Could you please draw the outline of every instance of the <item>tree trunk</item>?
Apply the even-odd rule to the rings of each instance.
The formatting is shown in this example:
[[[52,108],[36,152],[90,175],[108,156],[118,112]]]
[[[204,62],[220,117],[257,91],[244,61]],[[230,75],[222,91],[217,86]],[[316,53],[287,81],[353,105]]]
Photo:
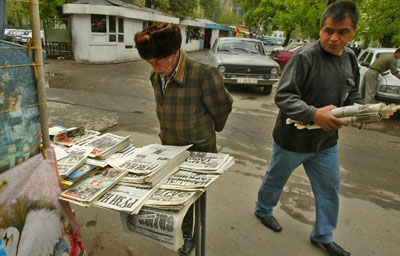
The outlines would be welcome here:
[[[283,45],[282,46],[284,47],[289,44],[289,43],[291,36],[292,30],[290,30],[286,32],[286,38]]]
[[[380,40],[381,47],[385,47],[390,48],[392,47],[392,42],[393,34],[389,34],[391,35],[385,35],[381,41]]]
[[[145,7],[152,8],[152,1],[150,0],[145,0]]]

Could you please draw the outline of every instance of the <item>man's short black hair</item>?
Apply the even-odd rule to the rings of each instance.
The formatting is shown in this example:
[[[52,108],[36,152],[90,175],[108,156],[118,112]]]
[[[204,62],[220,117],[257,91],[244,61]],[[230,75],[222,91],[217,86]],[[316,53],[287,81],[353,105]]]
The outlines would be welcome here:
[[[324,26],[327,19],[331,17],[335,23],[341,22],[345,20],[346,18],[350,17],[352,20],[353,25],[354,29],[357,26],[359,18],[359,11],[355,3],[351,1],[337,1],[333,3],[328,5],[323,14],[320,21],[320,26],[322,27]]]

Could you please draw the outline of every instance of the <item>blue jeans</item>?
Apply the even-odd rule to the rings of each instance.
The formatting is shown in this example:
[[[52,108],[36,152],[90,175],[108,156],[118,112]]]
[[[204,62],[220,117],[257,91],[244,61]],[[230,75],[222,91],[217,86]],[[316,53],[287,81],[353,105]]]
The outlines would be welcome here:
[[[285,150],[274,143],[270,166],[264,177],[258,193],[258,199],[256,203],[256,214],[261,217],[269,216],[273,216],[273,208],[277,205],[284,187],[293,170],[302,164],[310,181],[315,198],[316,210],[316,218],[310,238],[314,241],[321,243],[329,243],[333,241],[332,236],[332,231],[336,228],[339,208],[339,203],[338,190],[340,182],[340,175],[338,151],[337,145],[318,153],[298,153]]]

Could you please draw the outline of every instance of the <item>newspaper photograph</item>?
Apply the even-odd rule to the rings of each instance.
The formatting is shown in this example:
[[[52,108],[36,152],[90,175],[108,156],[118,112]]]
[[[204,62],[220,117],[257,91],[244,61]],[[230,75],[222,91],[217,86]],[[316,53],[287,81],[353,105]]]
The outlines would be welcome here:
[[[100,197],[93,205],[99,207],[111,209],[118,211],[125,212],[131,214],[137,214],[145,202],[149,197],[156,192],[157,188],[152,187],[148,186],[147,187],[141,186],[132,186],[116,184],[116,185]]]
[[[59,199],[64,200],[64,198],[68,198],[77,201],[88,203],[93,201],[104,193],[108,190],[120,180],[127,172],[126,170],[117,169],[111,168],[102,168],[90,175],[86,178],[77,184],[70,188],[62,192]]]
[[[90,147],[74,145],[70,148],[65,150],[67,151],[68,156],[62,159],[57,162],[58,168],[59,173],[60,177],[64,177],[71,173],[73,171],[78,167],[82,165],[94,148]]]
[[[222,167],[227,160],[229,156],[228,154],[217,153],[201,152],[196,152],[192,151],[191,153],[190,151],[190,156],[186,158],[184,162],[179,166],[182,169],[192,169],[213,170],[217,170]]]
[[[125,169],[131,172],[141,174],[146,174],[154,172],[159,169],[169,161],[171,161],[189,148],[192,145],[182,146],[175,146],[155,144],[151,144],[146,146],[139,149],[132,154],[121,158],[108,161],[109,164],[115,168]]]
[[[181,190],[185,191],[190,191],[197,190],[204,191],[204,189],[209,187],[214,181],[220,177],[219,175],[203,173],[187,171],[180,169],[178,171],[169,177],[161,184],[160,188],[167,189]]]
[[[87,176],[90,172],[95,171],[93,170],[97,167],[95,165],[85,164],[79,167],[79,168],[73,171],[67,176],[63,179],[62,178],[61,183],[64,189],[71,187],[74,184],[78,182]]]

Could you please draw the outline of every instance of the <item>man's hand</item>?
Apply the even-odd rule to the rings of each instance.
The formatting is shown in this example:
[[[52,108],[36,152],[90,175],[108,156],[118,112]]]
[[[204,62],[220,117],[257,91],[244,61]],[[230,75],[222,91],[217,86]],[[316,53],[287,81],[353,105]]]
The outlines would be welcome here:
[[[318,109],[317,110],[313,118],[313,122],[320,126],[324,131],[331,131],[339,129],[343,126],[348,126],[348,123],[341,120],[332,115],[331,110],[332,109],[337,107],[333,105],[329,105]]]

